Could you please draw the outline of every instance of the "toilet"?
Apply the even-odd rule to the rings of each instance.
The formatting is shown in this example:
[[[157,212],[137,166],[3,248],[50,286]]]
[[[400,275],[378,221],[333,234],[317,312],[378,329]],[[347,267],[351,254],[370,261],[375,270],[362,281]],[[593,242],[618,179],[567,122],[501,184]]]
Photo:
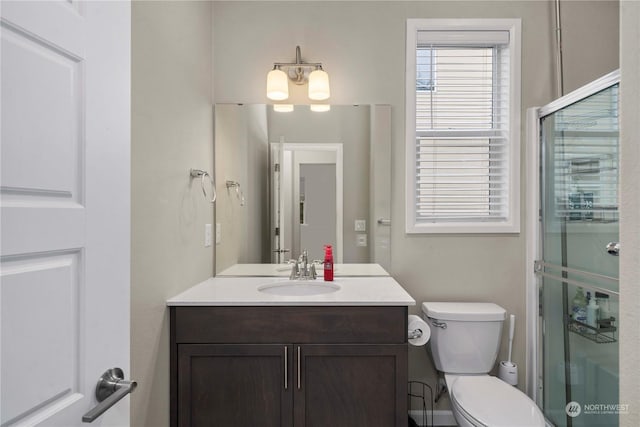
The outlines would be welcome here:
[[[443,373],[451,400],[454,417],[460,427],[545,427],[544,416],[535,403],[524,393],[496,377],[487,374],[493,368],[499,349],[503,322],[506,316],[506,310],[494,303],[424,302],[422,305],[423,317],[431,329],[431,339],[428,347],[436,369]]]

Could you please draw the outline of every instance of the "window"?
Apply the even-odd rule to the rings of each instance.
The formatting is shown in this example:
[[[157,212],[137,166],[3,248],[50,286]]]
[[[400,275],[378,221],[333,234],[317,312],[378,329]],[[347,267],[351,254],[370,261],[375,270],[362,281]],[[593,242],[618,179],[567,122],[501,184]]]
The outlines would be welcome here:
[[[411,233],[474,233],[519,232],[519,217],[520,49],[520,20],[407,20],[407,118],[406,141],[407,163],[406,232]]]
[[[429,48],[417,48],[416,53],[416,92],[431,91],[434,89],[434,79],[435,79],[433,66],[434,58],[434,50]]]

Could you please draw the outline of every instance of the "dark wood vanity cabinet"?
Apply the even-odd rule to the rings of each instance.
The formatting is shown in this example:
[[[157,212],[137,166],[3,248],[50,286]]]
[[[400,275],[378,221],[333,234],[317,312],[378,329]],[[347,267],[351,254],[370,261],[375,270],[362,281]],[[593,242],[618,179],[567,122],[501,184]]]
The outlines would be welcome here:
[[[256,426],[265,427],[316,427],[345,426],[390,427],[407,425],[407,307],[255,307],[171,307],[171,425],[183,427],[217,426],[232,427]]]
[[[283,387],[284,369],[291,370],[282,345],[212,344],[180,344],[178,348],[178,373],[177,408],[172,405],[172,413],[177,409],[178,421],[178,426],[259,426],[270,427],[291,426],[292,408],[291,389]]]

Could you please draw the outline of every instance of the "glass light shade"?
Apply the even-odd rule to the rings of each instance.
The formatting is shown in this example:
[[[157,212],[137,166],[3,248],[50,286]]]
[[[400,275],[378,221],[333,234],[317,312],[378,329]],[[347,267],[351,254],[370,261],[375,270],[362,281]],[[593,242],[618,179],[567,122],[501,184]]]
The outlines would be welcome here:
[[[330,91],[328,74],[324,71],[320,69],[316,69],[310,73],[309,78],[309,82],[308,95],[311,100],[321,101],[330,98]]]
[[[273,106],[273,110],[276,112],[290,112],[294,111],[294,105],[292,104],[274,104]]]
[[[267,98],[274,100],[279,101],[287,99],[289,95],[288,92],[288,79],[287,74],[283,71],[279,69],[273,69],[268,73],[267,80]]]
[[[314,112],[325,112],[330,111],[330,105],[328,104],[311,104],[310,106],[310,110]]]

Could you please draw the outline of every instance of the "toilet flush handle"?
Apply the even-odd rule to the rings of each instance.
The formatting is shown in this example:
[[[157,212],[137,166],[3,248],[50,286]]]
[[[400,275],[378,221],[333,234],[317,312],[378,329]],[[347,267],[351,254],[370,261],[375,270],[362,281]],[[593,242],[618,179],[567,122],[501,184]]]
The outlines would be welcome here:
[[[432,326],[444,329],[447,329],[447,325],[445,322],[441,322],[435,319],[431,318],[429,318],[431,321]]]

